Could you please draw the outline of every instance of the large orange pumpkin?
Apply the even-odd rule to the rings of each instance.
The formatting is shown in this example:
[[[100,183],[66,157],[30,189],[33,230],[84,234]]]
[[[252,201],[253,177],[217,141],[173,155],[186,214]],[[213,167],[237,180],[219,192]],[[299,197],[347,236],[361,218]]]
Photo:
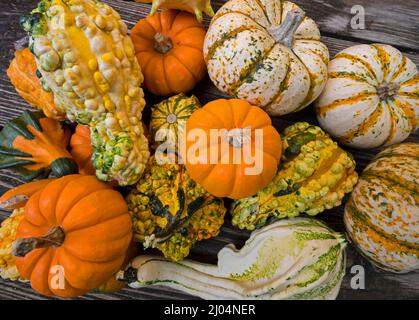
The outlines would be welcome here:
[[[77,164],[79,168],[79,173],[86,174],[95,175],[95,169],[93,165],[92,160],[93,148],[91,144],[90,131],[90,127],[78,124],[76,127],[75,131],[70,140],[70,152]]]
[[[203,45],[205,34],[205,30],[195,17],[189,13],[172,10],[168,10],[140,20],[134,27],[131,32],[131,37],[134,44],[136,55],[144,76],[144,86],[151,92],[157,95],[165,96],[189,91],[203,78],[206,73],[206,67],[203,55]]]
[[[26,204],[24,217],[17,230],[17,239],[14,244],[13,253],[17,256],[16,265],[22,279],[30,280],[32,288],[42,294],[70,297],[84,294],[101,285],[111,277],[121,266],[132,237],[131,222],[126,203],[121,195],[109,186],[97,180],[95,176],[79,175],[69,175],[50,182],[42,189],[32,195]]]
[[[186,148],[183,155],[186,167],[191,177],[210,193],[218,197],[226,197],[237,199],[253,195],[268,184],[273,178],[276,173],[278,164],[282,151],[282,145],[280,137],[276,129],[272,126],[270,117],[261,109],[242,100],[236,99],[227,100],[220,99],[211,102],[194,112],[187,122],[186,129]],[[211,139],[215,132],[216,128],[223,138]],[[195,133],[202,133],[205,135],[195,138]],[[258,135],[262,137],[262,141],[256,139]],[[252,168],[256,168],[252,173]]]

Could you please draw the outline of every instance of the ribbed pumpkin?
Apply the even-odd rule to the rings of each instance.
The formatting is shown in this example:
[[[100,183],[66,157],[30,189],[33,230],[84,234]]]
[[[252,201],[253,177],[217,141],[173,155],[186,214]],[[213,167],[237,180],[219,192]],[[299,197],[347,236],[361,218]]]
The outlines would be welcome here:
[[[30,197],[25,207],[25,215],[18,228],[13,248],[13,254],[17,256],[16,265],[22,279],[30,280],[32,288],[43,295],[54,295],[64,297],[70,297],[84,294],[104,283],[120,268],[124,260],[126,251],[132,238],[131,222],[126,203],[120,194],[107,185],[97,180],[94,176],[76,175],[69,175],[53,181]]]
[[[380,268],[393,272],[402,273],[419,270],[419,173],[419,143],[404,143],[390,147],[379,153],[373,161],[369,164],[361,175],[360,179],[345,207],[344,219],[348,234],[359,249],[371,262]]]
[[[306,16],[298,6],[291,2],[279,0],[230,0],[219,9],[210,24],[204,43],[204,54],[210,78],[220,91],[245,100],[254,105],[260,106],[273,116],[282,115],[297,111],[305,107],[318,97],[324,87],[327,77],[327,65],[329,58],[328,48],[320,41],[320,33],[314,21]]]
[[[135,53],[144,75],[144,87],[154,94],[164,96],[186,92],[192,89],[205,75],[206,68],[202,51],[205,34],[205,30],[195,17],[189,13],[172,10],[168,10],[140,20],[138,22],[131,31],[131,37],[134,44]]]
[[[326,210],[340,205],[345,193],[351,192],[359,177],[355,171],[355,162],[350,154],[343,150],[318,127],[301,121],[285,129],[282,135],[284,152],[282,161],[279,166],[278,172],[270,184],[253,196],[241,199],[233,203],[230,211],[233,217],[232,223],[242,229],[252,230],[266,224],[269,218],[273,217],[279,219],[294,217],[302,213],[314,216]]]
[[[149,15],[154,15],[160,7],[161,8],[176,9],[186,11],[194,14],[199,22],[202,22],[203,17],[203,13],[207,14],[207,15],[212,17],[214,14],[213,10],[211,6],[211,0],[135,0],[136,2],[147,3],[152,3],[152,7]]]
[[[323,128],[342,143],[355,148],[372,148],[402,142],[410,133],[415,131],[419,124],[419,79],[417,67],[412,61],[395,48],[388,45],[378,44],[358,45],[346,49],[337,54],[334,59],[330,62],[328,71],[329,77],[325,89],[316,104],[318,119]]]
[[[92,175],[95,174],[95,169],[92,162],[93,150],[91,143],[90,134],[90,130],[88,126],[81,125],[77,125],[74,133],[71,137],[70,142],[70,152],[73,157],[77,163],[79,169],[79,173],[84,174],[88,174]]]
[[[58,177],[73,173],[77,173],[78,168],[76,163],[67,149],[68,142],[70,138],[70,131],[66,128],[62,127],[61,123],[56,120],[50,118],[46,118],[42,112],[34,112],[24,111],[22,115],[8,122],[0,133],[0,169],[10,168],[20,173],[25,180],[31,180],[37,177],[44,176],[51,172]]]
[[[185,135],[186,149],[182,157],[190,176],[210,193],[218,197],[226,197],[237,199],[252,195],[267,185],[275,175],[282,150],[281,138],[276,130],[272,125],[270,117],[261,108],[254,106],[243,100],[235,99],[219,99],[211,102],[194,112],[187,122]],[[214,141],[214,131],[218,136]]]
[[[0,197],[0,209],[9,210],[16,209],[24,207],[29,198],[34,194],[45,187],[48,184],[54,180],[54,178],[50,179],[44,179],[31,182],[20,185],[14,188],[10,189],[6,192]]]
[[[194,111],[195,111],[201,107],[199,100],[194,96],[188,97],[183,93],[171,97],[152,107],[151,113],[150,130],[151,136],[154,140],[154,146],[155,150],[162,142],[165,142],[166,147],[174,150],[178,150],[178,142],[183,136],[187,121]]]
[[[15,56],[7,70],[7,74],[14,87],[21,97],[27,101],[30,105],[43,111],[47,117],[59,120],[65,119],[65,113],[54,104],[54,98],[53,93],[43,90],[41,83],[42,76],[37,70],[37,65],[34,57],[28,48],[24,49],[15,51]]]

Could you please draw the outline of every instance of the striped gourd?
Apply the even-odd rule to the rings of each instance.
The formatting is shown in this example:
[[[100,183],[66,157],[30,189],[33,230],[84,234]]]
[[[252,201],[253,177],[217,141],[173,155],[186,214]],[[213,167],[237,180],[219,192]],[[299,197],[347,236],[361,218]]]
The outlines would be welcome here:
[[[276,175],[270,184],[256,194],[252,196],[235,201],[232,206],[230,212],[233,216],[232,223],[242,229],[252,230],[265,224],[269,218],[273,217],[279,219],[294,217],[304,213],[314,216],[324,211],[340,205],[345,193],[351,192],[358,178],[355,168],[355,162],[350,154],[341,149],[333,140],[318,127],[304,122],[300,122],[286,128],[281,135],[283,142],[283,157]]]
[[[199,100],[194,96],[188,97],[182,93],[171,97],[153,106],[151,111],[150,132],[151,136],[154,141],[153,147],[156,149],[164,140],[168,148],[173,148],[177,151],[177,146],[179,139],[184,133],[186,122],[192,114],[195,111],[201,107]]]
[[[399,273],[403,273],[419,269],[419,188],[418,184],[419,178],[419,143],[404,143],[387,148],[378,154],[374,161],[369,164],[362,174],[345,208],[344,221],[349,235],[363,254],[374,264],[383,269]]]
[[[417,68],[413,62],[398,50],[388,45],[378,44],[358,45],[348,48],[337,54],[328,66],[328,80],[324,91],[316,103],[317,114],[320,124],[325,130],[344,144],[356,148],[371,148],[390,145],[401,142],[418,127],[419,109],[419,78]]]
[[[157,256],[148,256],[142,255],[134,259],[127,271],[118,273],[118,277],[127,280],[131,287],[137,288],[149,285],[165,285],[205,299],[335,299],[339,292],[341,281],[345,272],[345,241],[342,235],[333,231],[321,222],[313,219],[303,218],[296,218],[276,222],[254,232],[239,251],[231,244],[223,248],[218,254],[218,266],[205,264],[187,260],[180,262],[171,262]]]
[[[246,100],[253,105],[261,106],[271,115],[282,115],[297,111],[305,107],[318,97],[325,85],[329,58],[328,48],[320,41],[320,33],[314,21],[306,16],[304,12],[292,2],[279,0],[231,0],[220,8],[212,20],[204,44],[204,54],[210,78],[220,90],[230,95]]]

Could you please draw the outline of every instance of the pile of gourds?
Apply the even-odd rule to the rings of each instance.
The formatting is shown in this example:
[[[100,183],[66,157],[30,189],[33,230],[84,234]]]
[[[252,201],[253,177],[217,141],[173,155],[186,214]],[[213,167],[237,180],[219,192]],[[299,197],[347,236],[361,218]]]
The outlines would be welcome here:
[[[319,28],[296,4],[286,1],[229,0],[214,15],[209,0],[154,0],[150,15],[136,24],[129,35],[127,26],[110,6],[94,0],[41,0],[34,10],[20,20],[29,37],[29,47],[16,52],[7,73],[16,90],[36,111],[26,111],[6,124],[0,133],[0,169],[12,169],[28,182],[0,196],[0,208],[14,212],[0,226],[0,277],[12,280],[30,281],[32,288],[43,295],[71,297],[97,290],[107,292],[122,289],[127,282],[132,288],[162,283],[204,298],[221,299],[335,299],[345,272],[345,238],[316,219],[296,216],[304,214],[311,216],[340,205],[345,195],[353,191],[345,207],[344,220],[350,240],[377,266],[396,272],[419,270],[419,222],[418,189],[419,145],[415,143],[398,144],[419,126],[419,78],[416,66],[395,48],[380,44],[354,46],[339,53],[329,62],[329,49],[321,42]],[[219,235],[227,210],[231,214],[233,226],[254,231],[240,251],[230,244],[218,253],[218,267],[185,260],[195,243]],[[295,123],[278,134],[269,116],[279,116],[304,109],[314,100],[320,126],[302,122]],[[326,134],[346,146],[365,148],[394,145],[378,154],[358,179],[353,157]],[[186,95],[207,73],[216,87],[235,99],[218,99],[201,106],[197,97]],[[142,121],[142,112],[146,104],[141,87],[165,99],[151,107],[151,118],[148,125]],[[132,260],[142,248],[158,248],[165,257],[141,255]],[[207,31],[202,25],[202,11],[213,17]],[[215,130],[222,133],[214,140],[208,140]],[[197,130],[205,135],[189,139]],[[156,12],[160,6],[169,10]]]

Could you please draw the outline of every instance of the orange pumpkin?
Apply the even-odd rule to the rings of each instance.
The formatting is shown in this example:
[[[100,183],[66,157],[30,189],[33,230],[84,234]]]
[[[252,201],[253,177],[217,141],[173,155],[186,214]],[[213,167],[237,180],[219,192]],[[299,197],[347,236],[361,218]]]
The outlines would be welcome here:
[[[65,113],[58,109],[54,102],[54,97],[52,93],[43,90],[40,80],[37,75],[37,65],[34,56],[28,48],[15,51],[15,57],[7,70],[7,74],[19,95],[35,108],[42,110],[47,117],[59,120],[65,120]]]
[[[26,203],[31,196],[38,191],[42,189],[48,184],[55,179],[44,179],[27,183],[16,187],[5,192],[0,198],[0,209],[10,210],[16,209],[24,207]]]
[[[126,203],[121,195],[106,184],[102,183],[93,176],[82,175],[76,174],[66,176],[48,183],[45,187],[32,195],[26,204],[24,217],[19,226],[13,248],[13,252],[16,257],[16,265],[22,279],[30,280],[32,288],[41,294],[68,297],[82,295],[106,282],[121,266],[132,237],[131,222]]]
[[[205,34],[205,30],[195,17],[189,13],[172,10],[168,10],[140,20],[134,27],[131,32],[131,36],[134,46],[137,58],[144,75],[144,87],[154,94],[164,96],[176,94],[189,91],[203,78],[206,73],[206,67],[203,55],[203,45]]]
[[[76,162],[79,168],[79,173],[84,174],[95,175],[95,169],[92,162],[93,148],[91,144],[90,133],[90,127],[78,124],[76,128],[74,133],[71,138],[70,142],[71,154]]]
[[[237,199],[253,195],[268,184],[273,178],[276,173],[282,150],[282,143],[278,133],[271,123],[271,119],[261,108],[250,105],[247,101],[236,99],[227,100],[220,99],[211,102],[194,112],[187,122],[186,129],[186,149],[183,158],[186,159],[185,164],[190,176],[210,193],[218,197],[226,197]],[[218,139],[213,138],[215,131],[212,129],[217,129],[216,133],[220,134]],[[194,133],[203,133],[199,137]]]
[[[127,282],[119,280],[117,280],[116,275],[115,273],[114,275],[99,287],[96,291],[100,293],[111,293],[119,291],[123,289],[127,284]],[[138,255],[140,251],[140,247],[138,243],[133,241],[129,246],[129,247],[126,253],[124,261],[121,266],[119,270],[124,270],[132,259],[134,258]]]

